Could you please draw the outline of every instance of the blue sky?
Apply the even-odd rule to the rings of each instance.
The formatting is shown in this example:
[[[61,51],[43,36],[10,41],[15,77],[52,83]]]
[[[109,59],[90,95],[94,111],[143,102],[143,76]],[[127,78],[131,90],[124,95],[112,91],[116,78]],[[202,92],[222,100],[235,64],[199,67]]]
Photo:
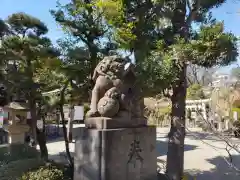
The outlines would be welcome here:
[[[0,18],[4,19],[6,18],[13,13],[18,12],[24,12],[38,18],[42,21],[48,26],[49,30],[48,36],[52,39],[53,42],[56,42],[56,40],[64,36],[60,28],[55,22],[53,18],[49,12],[50,9],[54,9],[56,6],[56,1],[54,0],[0,0],[1,1],[0,8]],[[61,0],[61,2],[66,2],[69,0]]]
[[[5,19],[9,15],[16,12],[25,12],[40,19],[48,26],[49,30],[48,36],[52,39],[53,42],[56,42],[56,40],[64,36],[59,26],[57,25],[52,17],[49,12],[50,9],[54,9],[56,5],[56,1],[54,0],[0,0],[1,1],[0,10],[0,18]],[[227,0],[227,3],[215,10],[213,10],[213,15],[219,20],[223,20],[225,24],[225,30],[233,32],[236,35],[240,37],[240,2],[237,0]],[[67,2],[70,0],[61,0],[61,2]],[[225,68],[222,70],[226,70],[230,68]],[[240,64],[240,60],[238,63]],[[234,66],[233,64],[231,67]]]

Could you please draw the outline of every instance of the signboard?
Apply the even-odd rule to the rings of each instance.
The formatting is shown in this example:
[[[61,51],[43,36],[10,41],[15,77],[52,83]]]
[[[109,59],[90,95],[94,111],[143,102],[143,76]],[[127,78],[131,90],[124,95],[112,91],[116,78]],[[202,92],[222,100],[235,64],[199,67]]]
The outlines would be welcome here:
[[[43,120],[37,120],[37,126],[39,129],[43,129]]]
[[[74,106],[74,120],[83,120],[84,118],[84,107],[82,106]]]
[[[84,107],[82,106],[74,106],[74,111],[72,112],[73,114],[73,120],[83,120],[84,118]],[[70,112],[71,114],[70,107],[66,105],[63,107],[64,116],[65,120],[71,119],[70,118]],[[60,118],[62,121],[61,115]]]

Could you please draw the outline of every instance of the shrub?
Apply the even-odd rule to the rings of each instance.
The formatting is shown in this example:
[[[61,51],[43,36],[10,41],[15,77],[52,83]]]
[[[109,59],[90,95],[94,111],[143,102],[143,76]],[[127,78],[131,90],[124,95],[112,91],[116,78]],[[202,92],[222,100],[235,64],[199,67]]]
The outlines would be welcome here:
[[[42,166],[39,168],[37,170],[28,172],[23,175],[20,180],[64,180],[64,174],[62,170],[57,168],[57,167],[50,165],[45,165],[47,166]]]
[[[31,170],[28,172],[22,175],[22,177],[18,180],[71,180],[70,175],[67,168],[65,166],[54,163],[47,163],[43,166],[41,166],[36,169],[36,168]]]
[[[22,159],[14,161],[9,162],[0,166],[0,179],[3,180],[18,180],[20,176],[21,177],[23,173],[27,172],[29,169],[33,168],[37,168],[42,165],[44,165],[44,162],[39,159],[34,158],[32,159]]]

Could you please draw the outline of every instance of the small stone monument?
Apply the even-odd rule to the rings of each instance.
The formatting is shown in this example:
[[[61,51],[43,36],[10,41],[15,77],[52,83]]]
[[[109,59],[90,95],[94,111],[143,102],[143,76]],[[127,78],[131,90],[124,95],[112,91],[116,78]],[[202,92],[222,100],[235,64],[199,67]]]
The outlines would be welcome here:
[[[11,102],[11,103],[4,107],[4,110],[8,111],[9,115],[9,124],[7,128],[7,129],[9,136],[9,144],[24,144],[25,134],[27,132],[28,132],[30,127],[27,124],[27,114],[28,108],[26,108],[25,104],[16,102]]]
[[[74,180],[157,180],[156,128],[152,126],[147,126],[147,121],[143,115],[143,101],[140,95],[140,88],[137,87],[136,82],[137,78],[134,71],[134,65],[130,63],[127,59],[113,56],[103,58],[99,63],[95,69],[93,77],[96,83],[92,91],[92,96],[90,109],[86,116],[85,125],[80,131],[76,141],[74,163]]]

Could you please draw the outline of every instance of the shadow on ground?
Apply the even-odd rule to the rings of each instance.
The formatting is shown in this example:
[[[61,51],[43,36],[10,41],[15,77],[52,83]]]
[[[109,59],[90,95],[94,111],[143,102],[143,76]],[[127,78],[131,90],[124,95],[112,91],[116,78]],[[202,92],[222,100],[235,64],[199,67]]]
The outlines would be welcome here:
[[[157,140],[156,142],[157,156],[163,156],[167,155],[168,146],[168,142],[167,141],[163,141]],[[186,144],[184,146],[184,151],[190,151],[196,149],[198,146]]]
[[[224,138],[226,139],[231,138],[233,137],[227,136],[227,135],[220,138],[221,137],[218,137],[218,136],[211,133],[205,132],[187,132],[186,138],[187,136],[190,139],[195,140],[199,139],[197,140],[210,140],[215,142],[218,141],[224,141],[221,138],[226,137]],[[239,139],[234,139],[234,141],[239,141]]]
[[[187,138],[191,140],[205,140],[218,141],[222,141],[219,137],[211,133],[207,132],[201,132],[193,130],[189,131],[186,131],[186,137],[184,138]],[[157,138],[162,138],[167,139],[168,137],[168,132],[157,132]],[[229,139],[229,136],[225,136],[228,137]]]
[[[232,167],[224,160],[222,156],[218,156],[218,157],[211,159],[208,160],[208,162],[216,166],[212,169],[208,171],[201,171],[192,169],[190,170],[185,170],[185,177],[189,178],[186,180],[239,180],[240,178],[240,171]],[[240,156],[238,155],[232,157],[234,166],[237,168],[240,168]],[[159,180],[171,180],[163,173],[165,172],[165,168],[163,172],[162,170],[160,174],[159,172]],[[158,159],[157,158],[158,165],[159,163],[166,166],[166,162],[164,160]],[[160,170],[164,167],[159,167],[160,169]]]
[[[49,155],[49,159],[54,161],[54,162],[67,165],[69,163],[68,160],[66,153],[67,152],[61,152],[57,154],[53,154]],[[72,152],[70,153],[72,157],[74,157],[74,153]]]
[[[218,156],[218,157],[211,159],[208,160],[208,162],[216,166],[212,169],[210,171],[206,171],[190,170],[186,171],[186,175],[187,174],[191,177],[196,177],[197,180],[239,180],[240,178],[240,171],[238,171],[236,170],[227,163],[226,160],[224,160],[222,156]],[[234,167],[240,168],[240,155],[234,155],[236,156],[232,156],[233,162],[233,164],[236,166]]]

